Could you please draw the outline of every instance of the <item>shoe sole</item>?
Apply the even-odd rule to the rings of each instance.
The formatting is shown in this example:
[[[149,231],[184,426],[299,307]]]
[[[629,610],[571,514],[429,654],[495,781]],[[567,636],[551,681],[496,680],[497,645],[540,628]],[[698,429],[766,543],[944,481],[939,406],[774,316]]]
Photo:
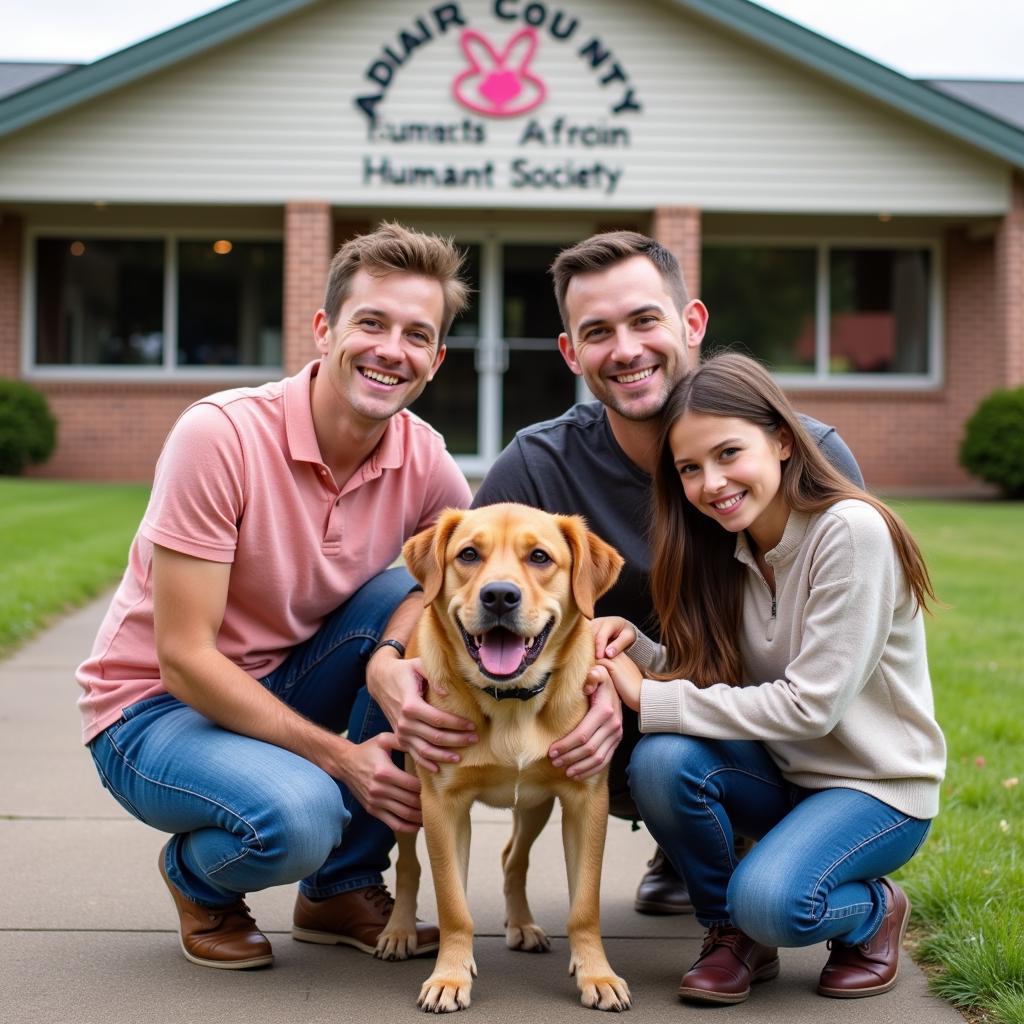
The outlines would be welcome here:
[[[636,900],[634,906],[636,912],[642,914],[653,916],[684,915],[691,915],[695,913],[694,907],[690,904],[666,903]]]
[[[376,947],[361,942],[354,938],[334,933],[304,929],[293,926],[292,933],[293,940],[304,942],[327,945],[345,945],[371,955],[375,953]],[[439,947],[439,940],[418,947],[411,956],[416,957],[438,952]]]
[[[678,995],[681,1000],[685,1000],[718,1005],[733,1005],[746,1001],[750,994],[750,988],[741,993],[723,993],[700,989],[685,988],[681,986],[678,990]],[[751,976],[751,984],[766,982],[775,978],[780,972],[780,961],[778,958],[772,962],[761,967]]]
[[[892,979],[884,984],[870,988],[851,990],[832,989],[818,984],[817,993],[830,998],[847,999],[865,998],[889,992],[896,984],[899,978],[900,970],[900,962],[898,962],[896,970]],[[900,958],[902,958],[902,947],[910,916],[910,901],[904,892],[904,897],[906,901],[906,909],[900,930],[898,943],[900,950]]]
[[[229,970],[239,970],[263,967],[272,964],[274,958],[272,954],[240,961],[218,961],[205,959],[191,955],[179,938],[179,944],[183,954],[188,961],[196,965],[209,968]]]

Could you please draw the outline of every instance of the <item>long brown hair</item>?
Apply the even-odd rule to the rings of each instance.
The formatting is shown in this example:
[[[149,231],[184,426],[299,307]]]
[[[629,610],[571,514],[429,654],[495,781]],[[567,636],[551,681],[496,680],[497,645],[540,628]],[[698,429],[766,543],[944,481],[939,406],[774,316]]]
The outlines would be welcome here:
[[[777,384],[759,362],[738,354],[725,352],[702,363],[677,382],[663,409],[658,461],[654,476],[651,593],[667,655],[665,678],[686,677],[703,686],[716,682],[740,683],[744,677],[739,645],[745,567],[734,558],[735,537],[685,499],[669,443],[669,432],[679,417],[688,412],[744,419],[771,434],[786,426],[794,438],[790,457],[781,464],[781,492],[788,509],[816,514],[843,499],[857,499],[872,505],[885,519],[905,576],[919,608],[936,598],[921,552],[905,525],[887,506],[845,478],[824,457]]]

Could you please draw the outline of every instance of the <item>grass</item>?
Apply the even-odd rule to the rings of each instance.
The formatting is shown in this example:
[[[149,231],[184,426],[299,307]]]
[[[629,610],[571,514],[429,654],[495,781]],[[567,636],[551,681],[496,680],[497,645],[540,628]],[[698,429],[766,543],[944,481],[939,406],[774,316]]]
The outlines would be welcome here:
[[[141,485],[117,485],[0,478],[0,629],[0,658],[12,651],[57,615],[82,604],[117,582],[124,569],[131,540],[145,508],[149,487]]]
[[[916,958],[929,967],[933,989],[978,1020],[1024,1024],[1024,725],[1024,631],[1021,626],[1024,603],[1024,503],[923,502],[894,502],[921,545],[943,604],[928,621],[929,658],[938,715],[949,745],[949,764],[942,792],[942,809],[923,851],[898,875],[912,898]]]
[[[967,1011],[974,1021],[1024,1024],[1024,783],[1024,712],[1024,632],[1020,626],[1024,604],[1024,503],[903,501],[895,503],[923,548],[943,605],[928,622],[929,655],[938,715],[949,744],[949,766],[942,797],[942,811],[922,852],[898,874],[913,900],[914,956],[927,967],[935,992]],[[115,582],[123,570],[130,540],[145,508],[147,487],[0,479],[0,657],[61,612],[82,603]]]

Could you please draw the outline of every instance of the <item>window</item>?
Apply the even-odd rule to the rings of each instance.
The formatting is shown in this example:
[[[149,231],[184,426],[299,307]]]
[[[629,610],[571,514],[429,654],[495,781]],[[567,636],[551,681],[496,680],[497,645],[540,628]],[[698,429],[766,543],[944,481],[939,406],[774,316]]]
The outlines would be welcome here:
[[[133,368],[162,372],[192,369],[279,368],[282,363],[283,250],[280,241],[216,238],[107,238],[68,234],[35,238],[35,272],[33,365],[41,369],[72,368]]]
[[[706,348],[732,347],[749,352],[782,376],[824,383],[932,383],[938,376],[938,323],[936,295],[936,248],[930,245],[759,244],[740,245],[708,243],[702,255],[702,298],[711,311]]]
[[[502,335],[508,347],[508,364],[503,381],[502,420],[502,445],[508,444],[518,430],[539,421],[559,416],[575,402],[575,378],[568,370],[557,347],[557,338],[563,329],[548,269],[563,245],[507,244],[502,247],[503,285]]]
[[[477,354],[481,330],[480,291],[481,271],[481,246],[475,244],[462,247],[466,253],[464,276],[471,288],[469,303],[461,315],[456,318],[446,340],[446,357],[439,372],[412,406],[413,411],[443,434],[449,451],[456,455],[473,455],[478,449],[478,417]]]
[[[182,241],[178,243],[178,364],[183,365],[220,366],[281,365],[283,252],[280,244],[219,239],[214,241]]]
[[[39,238],[36,251],[36,364],[48,366],[68,366],[88,364],[160,366],[164,360],[164,241],[63,238]]]

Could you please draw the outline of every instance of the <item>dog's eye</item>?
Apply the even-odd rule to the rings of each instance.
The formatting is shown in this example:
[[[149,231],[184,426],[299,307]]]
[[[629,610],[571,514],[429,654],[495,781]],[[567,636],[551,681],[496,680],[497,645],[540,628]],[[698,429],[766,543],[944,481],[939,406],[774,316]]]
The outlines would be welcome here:
[[[529,556],[531,563],[538,564],[546,564],[552,560],[546,552],[541,549],[534,549]]]
[[[479,555],[476,549],[470,546],[463,549],[458,553],[457,558],[464,563],[471,563],[476,561],[479,559]]]

